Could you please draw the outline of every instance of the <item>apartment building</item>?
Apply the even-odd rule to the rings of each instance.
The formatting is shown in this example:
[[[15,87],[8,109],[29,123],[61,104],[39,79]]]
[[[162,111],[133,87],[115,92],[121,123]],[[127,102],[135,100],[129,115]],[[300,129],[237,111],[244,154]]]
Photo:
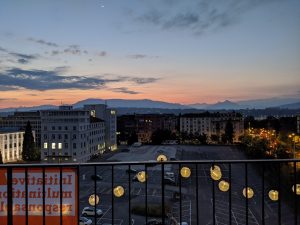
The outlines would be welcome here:
[[[185,114],[180,116],[180,132],[190,134],[206,134],[210,142],[212,135],[217,135],[220,139],[223,133],[224,135],[226,125],[229,120],[232,122],[234,131],[234,142],[238,142],[239,137],[244,134],[244,121],[242,115],[238,113],[232,112],[216,113],[204,112],[206,113],[189,114]]]
[[[42,161],[47,162],[86,162],[94,155],[103,153],[105,149],[105,125],[104,121],[96,117],[90,116],[90,111],[81,109],[77,110],[73,109],[72,106],[60,106],[58,110],[49,110],[41,111],[41,143],[42,141],[41,157]]]
[[[297,133],[300,134],[300,115],[298,115],[297,118]]]
[[[35,138],[36,146],[39,147],[41,146],[41,122],[40,113],[39,111],[35,111],[33,112],[14,112],[13,115],[5,116],[7,117],[2,117],[0,120],[0,128],[5,128],[9,127],[10,128],[14,128],[18,130],[25,130],[28,121],[30,122],[32,129],[35,133]]]
[[[25,132],[12,128],[1,128],[0,131],[0,151],[2,155],[2,159],[4,163],[11,162],[15,162],[22,159],[23,138]]]
[[[117,134],[116,136],[117,128],[117,113],[115,109],[109,108],[104,104],[90,104],[88,105],[84,105],[83,109],[89,111],[91,116],[94,117],[104,120],[105,124],[105,147],[107,151],[112,151],[117,149]]]

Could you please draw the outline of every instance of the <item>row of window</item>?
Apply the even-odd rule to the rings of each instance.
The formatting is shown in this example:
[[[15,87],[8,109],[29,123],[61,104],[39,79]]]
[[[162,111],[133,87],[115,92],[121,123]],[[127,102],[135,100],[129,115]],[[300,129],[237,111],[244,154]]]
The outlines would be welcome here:
[[[17,143],[14,143],[12,146],[12,143],[8,145],[6,144],[4,145],[4,149],[7,149],[9,145],[9,147],[10,149],[14,147],[15,149],[17,147]],[[21,142],[19,142],[18,144],[19,148],[21,146]]]
[[[4,135],[3,134],[4,140],[13,139],[17,139],[17,137],[20,138],[23,136],[22,133],[17,134],[19,135],[16,134],[12,135],[14,134]]]

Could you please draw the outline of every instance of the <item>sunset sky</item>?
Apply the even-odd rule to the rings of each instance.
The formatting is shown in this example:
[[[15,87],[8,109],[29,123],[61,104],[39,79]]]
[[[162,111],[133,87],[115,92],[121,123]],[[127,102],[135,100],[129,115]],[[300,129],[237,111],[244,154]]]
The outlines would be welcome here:
[[[300,98],[300,0],[46,0],[0,0],[0,108],[49,104],[72,103],[88,98],[150,99],[187,104],[196,103],[211,103],[227,100],[233,101],[275,97],[289,97]]]

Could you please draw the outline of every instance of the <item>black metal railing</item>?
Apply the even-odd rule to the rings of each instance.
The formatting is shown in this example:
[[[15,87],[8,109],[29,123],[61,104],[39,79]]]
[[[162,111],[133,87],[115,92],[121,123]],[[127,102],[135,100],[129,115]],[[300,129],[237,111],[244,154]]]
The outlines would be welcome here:
[[[178,224],[183,225],[202,224],[300,224],[299,208],[300,188],[300,160],[203,160],[199,161],[129,162],[109,162],[78,164],[34,164],[0,165],[0,225],[48,225],[58,224],[62,225],[77,224],[83,215],[88,218],[84,224]]]

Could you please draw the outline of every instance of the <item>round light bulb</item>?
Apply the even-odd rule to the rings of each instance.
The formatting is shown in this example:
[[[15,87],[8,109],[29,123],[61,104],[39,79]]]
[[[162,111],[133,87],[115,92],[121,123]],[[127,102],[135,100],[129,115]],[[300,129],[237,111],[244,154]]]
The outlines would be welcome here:
[[[191,174],[191,172],[190,168],[186,167],[182,167],[180,171],[182,177],[185,178],[189,178]]]
[[[249,199],[253,197],[254,196],[254,192],[252,188],[248,187],[246,188],[244,188],[243,191],[243,195],[244,197]]]
[[[276,190],[270,190],[268,194],[269,198],[273,201],[277,201],[279,198],[279,192]]]
[[[222,174],[221,170],[219,166],[214,166],[210,168],[210,174],[212,179],[216,181],[220,180],[222,178]]]
[[[164,155],[159,155],[157,158],[158,163],[159,162],[162,162],[167,161],[167,157]]]
[[[140,171],[139,173],[138,171],[137,177],[138,181],[143,183],[144,181],[145,183],[146,179],[147,176],[145,171]]]
[[[218,186],[221,191],[225,192],[229,190],[230,186],[231,185],[227,182],[223,180],[219,182]]]
[[[300,184],[296,184],[296,191],[296,195],[300,195]],[[295,186],[294,188],[295,185],[293,185],[292,188],[293,192],[295,192]]]
[[[93,206],[97,205],[98,203],[99,205],[99,196],[94,194],[92,194],[91,196],[90,194],[89,200],[88,200],[90,205]]]
[[[124,195],[124,191],[125,192],[123,187],[122,186],[118,186],[114,188],[113,192],[116,198],[117,197],[122,197]]]

